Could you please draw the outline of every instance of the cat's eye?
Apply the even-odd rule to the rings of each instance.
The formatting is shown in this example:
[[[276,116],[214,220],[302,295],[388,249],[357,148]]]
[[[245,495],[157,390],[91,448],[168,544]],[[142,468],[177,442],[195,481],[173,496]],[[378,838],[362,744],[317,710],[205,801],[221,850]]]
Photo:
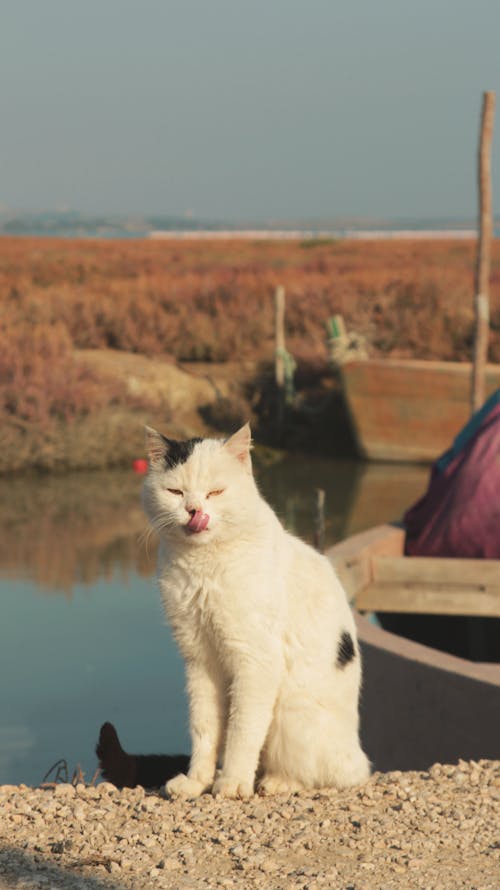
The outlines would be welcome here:
[[[181,490],[170,488],[168,488],[167,491],[172,494],[174,495],[181,496],[183,495],[183,491]]]
[[[218,490],[214,490],[210,491],[207,495],[207,498],[209,498],[213,496],[217,496],[222,494],[224,491],[224,489],[216,489]]]

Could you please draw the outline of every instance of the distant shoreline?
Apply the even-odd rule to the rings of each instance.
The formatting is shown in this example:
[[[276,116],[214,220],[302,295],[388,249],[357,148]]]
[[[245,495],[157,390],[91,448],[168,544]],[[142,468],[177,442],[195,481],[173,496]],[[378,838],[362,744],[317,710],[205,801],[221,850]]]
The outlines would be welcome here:
[[[449,218],[393,219],[380,220],[347,218],[316,221],[298,219],[231,222],[160,217],[138,218],[86,217],[75,214],[5,214],[0,212],[0,236],[13,237],[58,238],[68,240],[125,240],[216,241],[231,240],[289,242],[347,241],[456,240],[465,241],[476,240],[478,231],[475,218],[453,219]],[[500,238],[500,218],[494,221],[494,237]]]
[[[106,229],[55,229],[51,230],[28,228],[23,230],[5,231],[0,228],[0,238],[28,238],[55,239],[82,241],[94,240],[107,241],[148,241],[153,240],[176,241],[283,241],[296,242],[340,241],[433,240],[453,240],[468,241],[477,239],[479,233],[474,229],[421,228],[381,229],[330,229],[326,230],[304,229],[211,229],[160,229],[129,231]],[[500,227],[494,231],[493,238],[500,238]]]
[[[344,231],[288,230],[245,230],[208,230],[155,230],[148,233],[147,238],[157,240],[195,240],[199,239],[210,240],[216,239],[223,240],[229,239],[240,240],[366,240],[401,239],[411,240],[418,239],[452,239],[468,240],[477,238],[477,232],[473,230],[451,230],[443,229],[427,230],[423,229],[385,230],[348,230]]]

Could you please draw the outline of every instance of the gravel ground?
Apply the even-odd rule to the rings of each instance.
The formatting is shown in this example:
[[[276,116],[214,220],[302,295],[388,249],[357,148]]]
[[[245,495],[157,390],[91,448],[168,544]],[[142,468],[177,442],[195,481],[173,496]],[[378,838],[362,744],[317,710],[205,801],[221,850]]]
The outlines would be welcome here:
[[[497,890],[500,886],[500,760],[434,766],[427,772],[375,773],[367,784],[351,791],[331,791],[237,801],[214,799],[208,794],[194,801],[169,801],[138,788],[120,791],[105,782],[97,787],[62,785],[46,790],[17,786],[0,786],[0,887],[27,890],[58,888],[100,890],[107,888],[214,888],[218,887],[374,890],[379,888]]]

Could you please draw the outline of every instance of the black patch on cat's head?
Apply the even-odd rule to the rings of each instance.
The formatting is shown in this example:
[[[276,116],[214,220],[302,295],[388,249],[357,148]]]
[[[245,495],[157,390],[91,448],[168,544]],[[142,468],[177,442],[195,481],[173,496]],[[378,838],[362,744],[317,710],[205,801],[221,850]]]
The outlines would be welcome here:
[[[181,441],[164,438],[166,445],[166,451],[164,457],[165,466],[168,470],[178,465],[186,462],[193,452],[195,445],[203,441],[199,436],[188,440]]]
[[[341,636],[338,644],[337,653],[336,666],[339,668],[343,668],[353,660],[355,656],[355,650],[352,638],[349,632],[344,631]]]

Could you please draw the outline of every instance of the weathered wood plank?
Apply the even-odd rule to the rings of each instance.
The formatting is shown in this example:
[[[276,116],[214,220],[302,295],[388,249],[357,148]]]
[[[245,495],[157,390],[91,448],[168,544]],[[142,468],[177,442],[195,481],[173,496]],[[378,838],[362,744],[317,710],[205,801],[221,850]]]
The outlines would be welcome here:
[[[500,586],[500,560],[482,560],[454,558],[387,556],[373,556],[372,565],[372,576],[374,581],[383,584],[442,584],[461,587],[471,587],[482,589],[487,586]]]
[[[419,614],[465,615],[500,617],[500,586],[488,586],[464,589],[463,586],[441,584],[417,585],[392,584],[373,582],[360,591],[355,598],[355,606],[359,611],[400,612]]]
[[[372,581],[372,557],[376,554],[384,553],[393,555],[402,553],[404,544],[404,529],[387,524],[378,526],[357,534],[338,544],[326,553],[347,593],[349,600],[353,601],[356,593]]]

